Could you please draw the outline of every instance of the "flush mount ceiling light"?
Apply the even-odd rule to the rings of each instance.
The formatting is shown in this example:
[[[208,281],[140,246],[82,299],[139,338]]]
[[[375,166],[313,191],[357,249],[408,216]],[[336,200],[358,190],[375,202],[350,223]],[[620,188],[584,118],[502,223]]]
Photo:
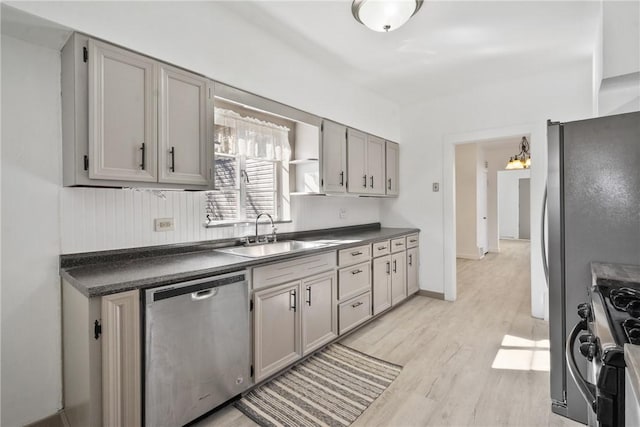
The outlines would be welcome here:
[[[352,12],[356,20],[372,30],[379,32],[387,32],[395,30],[406,23],[422,6],[424,0],[354,0],[352,6]]]
[[[510,158],[508,163],[504,169],[510,170],[515,169],[528,169],[531,164],[531,158],[529,152],[529,143],[526,137],[523,136],[519,146],[520,152],[513,157]]]

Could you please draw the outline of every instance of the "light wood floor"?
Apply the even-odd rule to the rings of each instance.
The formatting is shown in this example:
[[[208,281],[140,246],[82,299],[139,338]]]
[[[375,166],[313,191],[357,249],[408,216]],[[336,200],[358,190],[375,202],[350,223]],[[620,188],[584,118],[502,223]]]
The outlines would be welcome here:
[[[549,397],[549,372],[544,370],[548,362],[545,341],[548,337],[548,323],[530,317],[529,243],[522,241],[501,241],[501,254],[489,254],[481,261],[458,260],[458,299],[454,303],[418,296],[345,338],[342,343],[371,355],[404,366],[402,372],[394,382],[362,415],[353,426],[551,426],[581,425],[551,413]],[[234,408],[228,407],[198,423],[198,427],[229,426],[251,426],[255,424]],[[508,356],[500,366],[521,369],[497,369],[492,366],[500,349],[502,355]],[[521,338],[528,341],[518,340],[503,344],[504,336]]]

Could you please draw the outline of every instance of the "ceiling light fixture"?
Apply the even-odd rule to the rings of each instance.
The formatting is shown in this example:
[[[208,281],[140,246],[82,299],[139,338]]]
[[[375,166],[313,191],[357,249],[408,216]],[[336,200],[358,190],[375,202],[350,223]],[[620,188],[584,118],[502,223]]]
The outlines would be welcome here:
[[[424,0],[354,0],[352,4],[352,12],[356,20],[372,30],[379,32],[387,32],[395,30],[406,23],[422,6]]]
[[[519,146],[520,152],[513,157],[510,158],[508,163],[505,169],[509,170],[518,169],[528,169],[531,164],[531,157],[529,153],[529,143],[526,137],[523,136]]]

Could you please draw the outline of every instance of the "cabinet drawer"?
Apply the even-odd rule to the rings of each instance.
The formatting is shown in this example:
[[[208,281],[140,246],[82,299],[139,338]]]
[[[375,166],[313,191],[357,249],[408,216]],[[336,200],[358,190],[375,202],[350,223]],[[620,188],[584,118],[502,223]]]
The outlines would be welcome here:
[[[340,335],[352,329],[365,321],[371,317],[371,292],[364,293],[366,294],[361,295],[339,305],[339,321]]]
[[[343,300],[367,291],[370,290],[371,284],[371,265],[369,260],[367,262],[339,270],[338,293],[338,299]]]
[[[370,245],[364,245],[362,246],[340,250],[338,257],[338,262],[339,266],[347,266],[366,261],[368,261],[371,256],[370,251]]]
[[[335,252],[330,252],[322,254],[299,258],[288,261],[257,267],[253,269],[253,289],[255,290],[317,274],[336,268],[336,257]]]
[[[406,238],[406,247],[409,248],[413,248],[418,246],[418,242],[419,242],[418,238],[418,234],[411,234],[413,235],[408,235]]]
[[[393,253],[401,251],[406,249],[406,246],[405,237],[401,238],[392,239],[391,242],[391,252]]]
[[[386,241],[377,242],[372,244],[372,257],[376,257],[388,254],[390,253],[390,240],[384,240]]]

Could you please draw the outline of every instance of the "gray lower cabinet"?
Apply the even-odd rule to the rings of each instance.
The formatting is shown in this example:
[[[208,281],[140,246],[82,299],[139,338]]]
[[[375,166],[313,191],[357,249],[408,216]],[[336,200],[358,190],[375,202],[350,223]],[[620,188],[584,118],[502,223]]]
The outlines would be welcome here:
[[[389,255],[373,259],[373,281],[372,285],[373,299],[373,315],[376,315],[391,307],[391,256]]]
[[[339,304],[339,308],[340,334],[345,333],[363,323],[372,317],[371,306],[371,292],[369,291],[361,295],[351,299],[343,303]]]
[[[254,378],[256,383],[283,369],[295,361],[337,337],[337,324],[336,305],[337,283],[335,270],[318,275],[254,292]]]
[[[337,337],[337,326],[336,297],[337,285],[336,275],[334,271],[305,280],[301,283],[304,294],[301,310],[302,316],[302,346],[303,356],[313,351]]]
[[[92,426],[139,426],[141,422],[141,387],[140,310],[139,290],[134,290],[101,297],[88,298],[67,282],[63,280],[62,291],[62,304],[63,318],[62,333],[64,350],[63,355],[63,381],[65,414],[71,427]]]
[[[419,265],[418,260],[419,260],[418,255],[419,251],[417,247],[407,249],[407,292],[409,296],[419,291],[418,272]]]
[[[404,300],[407,296],[406,266],[406,251],[401,251],[391,255],[391,302],[393,306]]]
[[[300,329],[301,319],[298,313],[299,306],[300,280],[255,292],[253,297],[254,305],[254,377],[257,382],[282,369],[301,357],[301,350]]]

